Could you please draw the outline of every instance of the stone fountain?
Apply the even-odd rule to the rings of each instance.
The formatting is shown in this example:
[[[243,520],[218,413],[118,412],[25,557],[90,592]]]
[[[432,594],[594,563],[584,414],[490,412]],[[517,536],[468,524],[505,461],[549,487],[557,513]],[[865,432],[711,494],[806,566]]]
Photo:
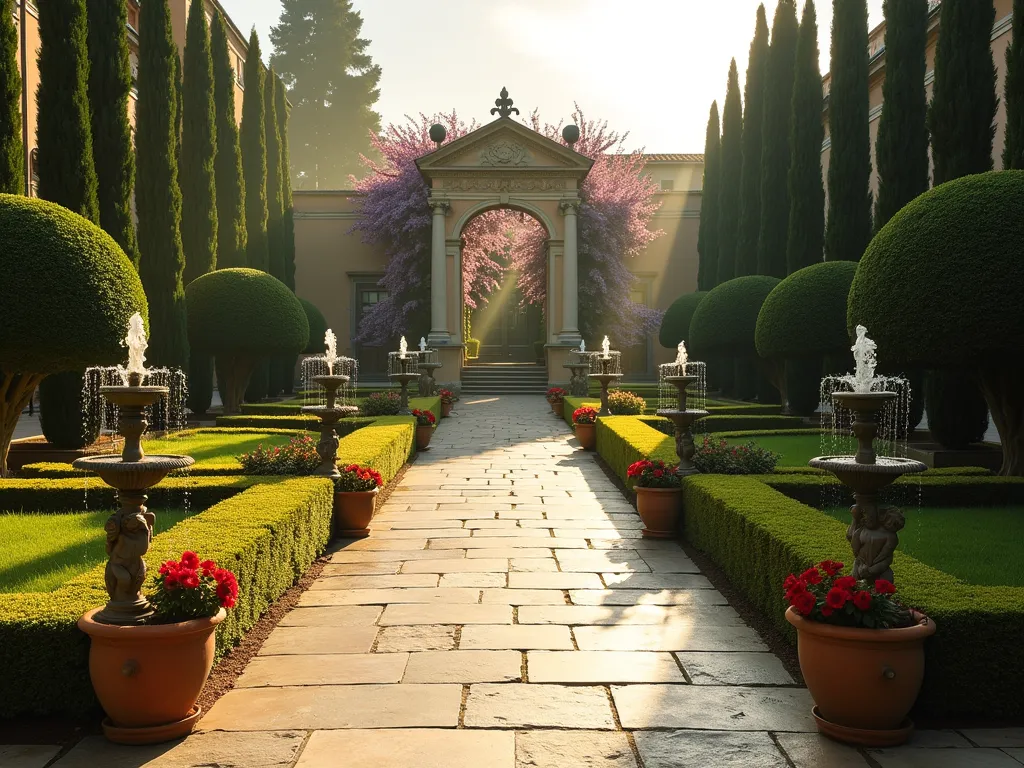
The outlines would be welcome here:
[[[902,511],[895,506],[879,504],[878,493],[905,474],[923,472],[927,467],[923,463],[906,458],[877,456],[873,445],[878,431],[880,410],[897,398],[898,393],[879,388],[886,380],[874,376],[876,365],[876,343],[867,337],[865,326],[856,326],[857,339],[852,348],[856,365],[855,375],[843,378],[853,389],[831,393],[834,405],[849,409],[853,414],[852,430],[858,441],[857,455],[823,456],[812,459],[809,465],[832,473],[845,485],[853,490],[855,503],[851,508],[852,522],[846,533],[855,557],[852,576],[870,581],[878,579],[893,581],[892,563],[894,552],[898,544],[898,534],[905,522]]]
[[[436,350],[428,350],[425,338],[421,337],[419,344],[419,355],[416,367],[423,373],[418,382],[418,392],[420,396],[425,397],[435,395],[437,388],[433,372],[444,365],[436,360]]]
[[[389,378],[393,381],[398,382],[401,388],[400,394],[401,400],[400,414],[410,415],[408,386],[411,381],[420,379],[421,373],[409,371],[412,358],[409,353],[406,339],[403,335],[400,340],[398,359],[400,371],[395,373],[389,373]]]
[[[588,354],[585,345],[585,341],[581,340],[580,348],[569,350],[567,363],[562,366],[570,371],[569,394],[574,397],[586,397],[589,391],[588,376],[590,365]]]
[[[109,517],[104,526],[108,559],[105,571],[105,585],[110,599],[104,608],[93,617],[96,622],[118,625],[140,625],[153,615],[153,610],[141,590],[146,578],[145,557],[152,539],[155,516],[145,505],[148,489],[156,485],[171,471],[187,467],[195,463],[191,457],[180,455],[145,455],[141,443],[141,437],[148,427],[146,409],[168,394],[168,387],[143,385],[148,373],[145,367],[145,351],[148,345],[141,315],[137,313],[130,319],[128,333],[123,343],[129,350],[128,366],[121,370],[124,384],[100,387],[100,394],[119,409],[118,431],[124,439],[122,454],[78,458],[73,463],[73,468],[94,472],[107,484],[117,489],[120,508]]]
[[[678,390],[676,407],[656,410],[657,415],[667,418],[674,424],[674,435],[679,463],[676,471],[679,476],[688,476],[699,472],[692,460],[696,450],[693,439],[692,426],[697,420],[708,416],[708,411],[701,409],[688,409],[687,404],[688,395],[687,388],[700,380],[698,375],[687,375],[687,366],[695,364],[689,363],[684,341],[680,342],[677,349],[677,357],[674,363],[666,364],[670,372],[661,379]]]
[[[601,386],[601,407],[599,415],[612,415],[608,406],[608,389],[609,383],[622,378],[619,362],[620,352],[611,352],[609,339],[606,334],[602,343],[602,353],[596,357],[601,369],[599,373],[590,373],[589,378],[597,380]],[[611,372],[610,368],[613,360],[616,364],[616,370]]]
[[[341,358],[337,355],[337,338],[331,329],[327,329],[325,339],[327,375],[312,376],[310,380],[324,389],[326,398],[325,404],[303,406],[300,411],[318,416],[320,420],[320,439],[317,446],[317,451],[322,463],[314,474],[336,480],[341,477],[336,464],[336,453],[340,441],[334,427],[340,418],[358,413],[358,407],[336,405],[337,389],[350,381],[350,376],[334,374],[334,367]]]

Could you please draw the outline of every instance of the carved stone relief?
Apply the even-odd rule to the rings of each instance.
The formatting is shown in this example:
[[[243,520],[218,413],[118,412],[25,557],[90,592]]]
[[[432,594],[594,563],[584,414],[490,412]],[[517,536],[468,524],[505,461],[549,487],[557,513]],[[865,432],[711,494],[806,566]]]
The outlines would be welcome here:
[[[442,179],[442,188],[446,190],[461,191],[507,192],[528,191],[541,191],[562,190],[566,189],[566,179],[538,178],[516,178],[506,177],[502,178],[486,177],[454,177]]]
[[[493,166],[516,167],[528,165],[528,156],[525,148],[517,142],[506,140],[501,140],[487,146],[480,152],[481,164],[485,166]]]

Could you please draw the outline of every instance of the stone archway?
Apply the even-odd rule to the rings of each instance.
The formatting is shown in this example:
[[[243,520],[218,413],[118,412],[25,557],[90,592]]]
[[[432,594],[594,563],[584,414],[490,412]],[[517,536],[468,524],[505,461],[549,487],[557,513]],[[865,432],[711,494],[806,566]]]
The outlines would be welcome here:
[[[520,210],[538,220],[548,233],[546,322],[545,335],[549,378],[558,379],[568,349],[579,344],[577,222],[580,185],[593,166],[593,161],[509,118],[505,109],[501,117],[419,159],[416,164],[427,183],[432,216],[431,265],[431,327],[428,342],[438,350],[443,367],[438,373],[439,381],[452,382],[460,381],[464,341],[462,334],[461,235],[466,224],[481,212],[497,208]]]

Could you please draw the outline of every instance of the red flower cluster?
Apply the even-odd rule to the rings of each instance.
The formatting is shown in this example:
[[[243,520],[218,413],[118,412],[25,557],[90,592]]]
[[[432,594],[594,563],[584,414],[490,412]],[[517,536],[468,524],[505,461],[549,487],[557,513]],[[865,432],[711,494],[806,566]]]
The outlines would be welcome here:
[[[438,394],[443,404],[451,404],[455,402],[459,399],[450,389],[440,389]]]
[[[786,601],[801,615],[819,621],[846,626],[874,628],[885,628],[905,625],[909,620],[909,612],[892,596],[896,590],[891,582],[884,580],[876,580],[873,586],[850,575],[843,576],[839,575],[844,566],[841,562],[826,560],[796,576],[791,574],[784,579],[783,586]]]
[[[200,560],[194,551],[185,551],[179,560],[168,560],[162,564],[154,581],[157,590],[150,600],[162,620],[171,622],[213,616],[219,608],[229,609],[235,607],[238,596],[238,586],[236,578],[232,572],[219,566],[212,560]]]
[[[436,423],[436,416],[429,410],[412,409],[412,415],[416,418],[418,426],[434,426]]]
[[[362,467],[356,464],[351,464],[341,469],[341,476],[336,482],[336,490],[340,492],[360,492],[371,491],[383,485],[383,480],[381,474],[371,467]]]
[[[636,487],[659,488],[678,488],[681,484],[681,480],[675,472],[676,466],[667,466],[663,460],[648,460],[644,459],[633,463],[627,469],[627,477],[634,479]]]
[[[598,417],[598,412],[595,408],[588,406],[584,406],[574,410],[572,418],[574,424],[595,424]]]
[[[547,390],[546,397],[549,403],[553,403],[561,401],[568,393],[567,390],[560,387],[552,387]]]

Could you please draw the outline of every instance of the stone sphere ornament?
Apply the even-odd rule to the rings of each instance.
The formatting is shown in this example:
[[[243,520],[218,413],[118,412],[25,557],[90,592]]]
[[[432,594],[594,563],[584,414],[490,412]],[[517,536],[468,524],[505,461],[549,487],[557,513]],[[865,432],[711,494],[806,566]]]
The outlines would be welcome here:
[[[442,124],[436,123],[429,127],[429,137],[438,147],[446,139],[447,133],[446,129]]]
[[[569,124],[564,127],[562,131],[562,137],[568,145],[572,146],[580,139],[580,130],[578,126],[574,124]]]

